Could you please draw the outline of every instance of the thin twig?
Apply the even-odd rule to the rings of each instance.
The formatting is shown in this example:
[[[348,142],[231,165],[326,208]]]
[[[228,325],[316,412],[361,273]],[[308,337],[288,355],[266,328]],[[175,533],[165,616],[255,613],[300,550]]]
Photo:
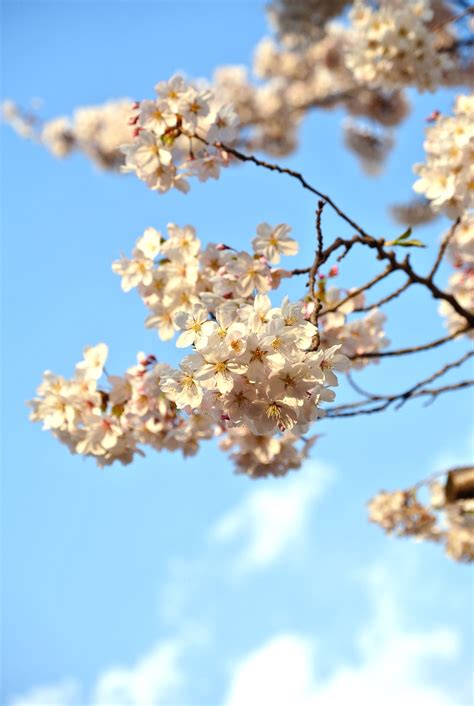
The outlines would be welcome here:
[[[474,314],[465,309],[451,293],[442,291],[427,277],[421,276],[412,269],[408,255],[402,262],[398,260],[393,251],[385,249],[385,238],[377,239],[369,234],[343,211],[339,207],[329,196],[321,192],[308,183],[301,173],[259,159],[253,155],[247,155],[222,143],[215,143],[215,146],[233,155],[242,162],[250,162],[265,169],[290,176],[298,181],[305,189],[318,196],[324,201],[347,223],[358,232],[350,239],[338,238],[323,252],[317,267],[325,263],[334,251],[344,247],[342,257],[357,243],[365,245],[377,251],[377,259],[387,261],[392,265],[392,269],[405,272],[412,283],[421,284],[427,288],[435,299],[447,301],[455,311],[467,321],[470,327],[474,328]],[[204,138],[194,135],[207,145],[208,143]]]
[[[469,38],[460,39],[454,42],[448,46],[444,46],[438,49],[438,53],[450,53],[466,47],[470,47],[474,46],[474,37],[467,37]]]
[[[422,345],[387,351],[360,353],[349,356],[350,359],[376,358],[383,357],[389,357],[400,356],[425,351],[439,346],[454,339],[469,330],[468,327],[464,327],[464,328],[444,337]]]
[[[320,315],[322,316],[332,312],[336,311],[346,303],[363,292],[366,291],[389,275],[393,270],[390,264],[384,271],[362,286],[354,290],[350,291],[348,295],[344,299],[340,301],[332,307],[324,310]]]
[[[431,281],[434,277],[441,263],[447,248],[450,242],[453,237],[458,226],[461,220],[459,216],[451,227],[447,235],[443,239],[439,249],[437,257],[431,271],[428,276]]]
[[[474,355],[474,351],[471,350],[457,360],[447,364],[430,376],[430,377],[423,380],[415,385],[403,394],[399,402],[395,408],[398,409],[415,393],[425,386],[433,382],[444,375],[451,370],[460,366]]]
[[[322,259],[324,243],[321,220],[326,201],[320,200],[316,212],[316,222],[317,244],[314,261],[309,274],[309,292],[313,300],[314,308],[311,314],[311,322],[317,329],[313,346],[314,350],[319,349],[320,339],[318,324],[319,313],[322,307],[322,301],[320,295],[316,296],[315,287],[315,282],[319,267],[321,263]]]
[[[372,237],[365,231],[341,209],[337,205],[329,196],[323,193],[308,183],[301,173],[291,169],[282,167],[276,164],[267,162],[259,159],[253,155],[247,155],[241,152],[236,149],[223,144],[216,143],[216,146],[219,146],[227,152],[231,154],[241,161],[254,163],[256,165],[266,169],[290,176],[300,182],[304,189],[308,190],[329,204],[332,209],[346,222],[362,236],[368,237]]]
[[[420,381],[403,392],[392,395],[383,395],[371,394],[361,389],[358,390],[366,399],[330,408],[326,412],[326,416],[331,417],[366,415],[384,411],[396,402],[399,402],[394,409],[398,409],[409,399],[422,396],[429,396],[433,399],[445,392],[464,388],[474,384],[472,380],[464,381],[439,388],[429,388],[425,387],[451,370],[461,365],[474,355],[474,351],[470,351],[458,359],[447,364],[428,377]],[[351,381],[352,386],[357,390],[357,386]]]
[[[377,259],[387,261],[392,265],[392,269],[405,272],[409,278],[412,284],[421,284],[429,290],[433,298],[446,301],[450,304],[452,308],[466,320],[471,328],[474,328],[474,314],[463,307],[451,293],[442,291],[430,278],[420,275],[413,270],[408,255],[403,261],[399,261],[392,250],[385,250],[385,239],[377,239],[371,236],[358,234],[353,236],[350,240],[339,237],[335,239],[331,245],[324,251],[322,265],[326,262],[333,253],[342,248],[347,252],[354,244],[358,243],[369,247],[377,252]]]
[[[363,389],[353,380],[352,376],[349,372],[346,374],[346,378],[353,389],[359,394],[364,397],[373,399],[374,395]]]
[[[356,409],[353,411],[342,411],[344,406],[332,408],[326,411],[325,418],[330,418],[349,417],[361,415],[367,415],[384,411],[396,400],[400,398],[397,395],[392,398],[386,399],[383,403],[378,406],[367,409]],[[437,388],[424,388],[415,392],[410,395],[409,399],[412,399],[424,396],[430,396],[434,400],[441,394],[470,387],[474,385],[474,380],[468,380],[457,383]],[[359,403],[355,403],[352,407],[363,407],[368,401],[362,401]]]
[[[441,22],[430,30],[432,32],[436,32],[450,24],[454,24],[463,19],[467,16],[474,13],[474,7],[469,6],[454,17],[451,17]]]
[[[296,268],[290,271],[291,275],[300,275],[309,274],[311,269],[311,268],[307,267],[309,268]]]
[[[366,312],[378,307],[380,307],[396,298],[401,294],[413,284],[410,280],[407,280],[402,286],[390,294],[374,303],[363,307],[354,308],[354,312]]]

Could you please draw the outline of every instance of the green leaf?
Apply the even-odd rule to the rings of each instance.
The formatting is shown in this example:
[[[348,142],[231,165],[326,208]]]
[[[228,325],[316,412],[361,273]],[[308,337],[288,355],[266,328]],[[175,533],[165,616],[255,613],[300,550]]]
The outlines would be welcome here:
[[[395,240],[394,245],[398,246],[407,247],[426,247],[426,246],[422,241],[415,239],[411,239],[413,240],[405,240],[401,242],[396,241]]]
[[[384,242],[386,246],[397,246],[399,245],[404,246],[408,246],[409,241],[413,245],[417,245],[422,248],[424,244],[418,245],[421,241],[414,240],[410,241],[407,240],[412,233],[412,229],[410,226],[406,231],[393,240]]]
[[[390,246],[413,247],[426,247],[424,243],[420,240],[416,239],[407,239],[413,230],[410,228],[394,240],[385,242],[385,246]]]
[[[410,226],[407,230],[396,239],[397,241],[401,241],[406,239],[410,236],[412,232],[412,228]]]

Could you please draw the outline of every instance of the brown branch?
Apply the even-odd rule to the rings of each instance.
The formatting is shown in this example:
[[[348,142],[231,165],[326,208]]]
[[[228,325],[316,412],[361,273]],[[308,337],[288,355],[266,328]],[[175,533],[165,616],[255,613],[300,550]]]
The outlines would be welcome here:
[[[346,375],[346,378],[349,383],[354,390],[360,395],[367,398],[373,398],[374,396],[373,394],[363,389],[353,380],[352,376],[349,371]]]
[[[320,295],[316,296],[315,289],[315,282],[319,267],[321,263],[323,254],[324,243],[321,220],[323,211],[325,206],[326,201],[320,200],[316,211],[316,222],[317,246],[314,260],[309,273],[309,292],[312,298],[314,304],[314,308],[310,319],[312,324],[318,329],[313,344],[313,350],[319,349],[320,337],[318,326],[318,320],[320,311],[322,307],[322,301]]]
[[[388,261],[392,266],[393,271],[397,270],[405,272],[409,278],[412,284],[420,284],[429,290],[433,298],[447,301],[455,311],[463,317],[468,323],[470,328],[474,328],[474,314],[464,308],[451,293],[442,291],[430,278],[420,275],[413,270],[408,255],[403,261],[399,261],[392,250],[385,250],[385,239],[377,239],[371,236],[358,234],[353,236],[350,240],[339,237],[324,251],[322,264],[328,260],[331,255],[339,249],[344,248],[344,256],[354,244],[358,243],[369,247],[377,252],[377,259]]]
[[[321,312],[321,316],[331,313],[338,310],[342,306],[353,298],[366,291],[389,275],[393,270],[390,264],[384,271],[362,286],[354,290],[350,291],[348,295],[334,306],[325,310]],[[353,311],[358,311],[357,309]]]
[[[425,387],[451,370],[461,365],[474,355],[474,351],[470,351],[459,359],[447,364],[428,377],[422,380],[403,392],[393,395],[373,395],[359,388],[359,393],[364,395],[366,399],[353,402],[331,408],[326,411],[326,417],[344,417],[377,413],[387,409],[396,402],[399,403],[395,406],[397,410],[410,399],[422,396],[429,396],[434,400],[439,394],[464,388],[474,385],[474,380],[468,380],[438,388],[431,388]],[[357,386],[351,383],[353,387],[357,390]]]
[[[315,282],[317,273],[322,259],[324,242],[323,244],[323,237],[321,223],[322,212],[325,205],[324,201],[320,200],[318,203],[318,207],[316,213],[316,222],[317,246],[314,260],[309,272],[309,293],[314,300],[316,296],[315,291]]]
[[[363,307],[354,308],[354,312],[366,312],[377,307],[381,307],[383,305],[396,298],[401,294],[413,284],[410,280],[407,280],[402,286],[390,294],[374,303]]]
[[[443,21],[431,29],[431,32],[436,32],[448,25],[456,23],[462,19],[474,13],[474,7],[469,6],[458,14]]]
[[[395,396],[392,398],[381,398],[385,401],[378,406],[367,409],[354,409],[354,411],[343,411],[345,408],[348,409],[349,405],[335,407],[326,411],[325,418],[330,418],[349,417],[361,415],[368,415],[384,411],[395,401],[401,396]],[[424,396],[430,396],[432,401],[442,394],[470,387],[474,385],[474,380],[467,380],[437,388],[424,388],[413,393],[408,398],[412,399]],[[362,407],[367,404],[367,400],[352,404],[353,408],[358,407]],[[373,402],[378,401],[375,398]]]
[[[389,351],[371,352],[355,354],[348,357],[351,359],[389,357],[400,356],[432,349],[450,341],[469,330],[468,326],[455,332],[454,333],[426,344]]]
[[[311,268],[307,267],[309,268],[296,268],[290,271],[291,275],[295,275],[293,276],[300,275],[309,274]]]
[[[465,48],[466,47],[470,47],[474,46],[474,37],[470,37],[468,38],[460,39],[456,41],[448,46],[445,46],[438,49],[438,53],[450,53],[455,52],[459,49]]]
[[[431,271],[428,276],[432,281],[441,263],[447,248],[449,244],[455,233],[456,230],[461,220],[459,216],[451,227],[447,235],[443,239],[439,249],[437,257]]]
[[[413,394],[417,393],[420,389],[446,374],[446,373],[455,368],[460,366],[474,355],[474,350],[471,350],[457,360],[447,364],[427,378],[418,383],[403,394],[396,408],[399,409]],[[425,394],[429,394],[428,393],[425,389]]]
[[[377,252],[377,259],[388,261],[393,269],[405,272],[412,282],[425,286],[431,293],[434,298],[448,302],[454,310],[468,322],[470,327],[474,328],[474,314],[465,309],[452,294],[439,289],[430,278],[419,275],[412,269],[408,255],[403,261],[398,261],[393,251],[385,249],[385,238],[377,239],[369,234],[343,211],[337,205],[329,196],[321,192],[306,181],[302,174],[291,169],[261,160],[253,155],[247,155],[222,143],[215,143],[215,146],[234,156],[241,161],[249,162],[266,169],[282,174],[286,174],[297,180],[304,188],[322,199],[348,224],[358,232],[350,239],[338,238],[324,251],[318,263],[318,267],[325,263],[333,253],[344,247],[344,251],[340,258],[344,257],[356,243],[366,245]],[[204,143],[208,144],[206,140],[198,136],[194,135]]]
[[[250,162],[266,169],[290,176],[300,182],[303,188],[314,194],[326,202],[339,216],[362,236],[370,238],[372,237],[365,231],[343,211],[337,205],[329,196],[323,193],[308,183],[301,173],[291,169],[282,167],[276,164],[263,161],[252,155],[247,155],[241,152],[236,149],[220,143],[216,143],[216,145],[243,162]]]

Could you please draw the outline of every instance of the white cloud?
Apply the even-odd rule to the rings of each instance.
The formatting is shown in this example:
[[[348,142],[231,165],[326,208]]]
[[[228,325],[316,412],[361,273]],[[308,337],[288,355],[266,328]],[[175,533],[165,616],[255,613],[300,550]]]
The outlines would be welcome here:
[[[358,580],[363,582],[371,615],[363,628],[343,636],[344,647],[351,645],[350,658],[338,657],[328,664],[323,634],[315,636],[291,631],[274,634],[235,664],[223,696],[213,706],[340,706],[347,704],[370,706],[457,706],[469,702],[465,694],[449,694],[446,688],[436,687],[432,671],[437,662],[448,662],[459,654],[458,634],[449,627],[440,626],[426,630],[416,629],[416,616],[406,614],[407,591],[425,594],[430,586],[420,585],[418,565],[409,566],[400,554],[393,560],[392,554],[376,567],[362,567]],[[209,640],[209,634],[190,626],[185,608],[192,600],[202,616],[202,598],[212,602],[213,576],[224,574],[218,545],[236,541],[237,558],[229,562],[241,572],[250,572],[296,554],[311,533],[307,531],[312,510],[336,473],[318,463],[307,463],[304,471],[275,483],[256,484],[240,503],[214,524],[211,533],[212,542],[190,560],[173,562],[168,597],[177,597],[168,617],[175,627],[176,637],[156,645],[131,666],[108,666],[97,678],[86,698],[82,698],[80,686],[72,681],[37,688],[9,702],[10,706],[166,706],[195,703],[196,691],[192,686],[200,675],[196,664],[189,673],[184,664],[199,656],[194,648]],[[223,661],[214,661],[207,666],[208,674],[219,676],[231,647],[223,631],[218,649]],[[335,586],[334,601],[341,589]]]
[[[35,687],[31,690],[23,695],[13,699],[10,706],[76,706],[80,702],[79,693],[79,685],[73,680],[65,680],[55,685],[40,687]]]
[[[137,661],[131,668],[118,666],[106,669],[98,678],[92,690],[90,698],[81,698],[79,685],[72,680],[54,685],[36,687],[29,692],[12,700],[10,706],[77,706],[82,703],[91,706],[167,706],[171,703],[176,703],[176,696],[186,680],[180,664],[181,657],[192,641],[185,639],[174,639],[159,644]]]
[[[93,706],[129,706],[133,705],[148,706],[156,706],[160,704],[169,704],[177,688],[181,686],[183,678],[179,664],[184,645],[178,640],[173,640],[160,645],[139,660],[135,666],[131,668],[118,667],[109,669],[100,676],[97,682],[92,700]]]
[[[329,482],[334,476],[334,471],[321,463],[309,462],[296,474],[253,490],[234,508],[218,520],[211,530],[211,538],[216,542],[226,544],[235,540],[243,539],[243,548],[233,561],[234,572],[240,575],[257,569],[264,568],[274,563],[296,548],[302,542],[313,503],[324,494]]]
[[[453,706],[463,702],[458,698],[454,698],[443,689],[430,685],[429,673],[435,660],[451,660],[459,653],[458,635],[451,629],[443,627],[427,631],[408,631],[403,629],[403,616],[399,614],[394,588],[395,582],[386,569],[380,567],[368,575],[369,596],[373,602],[374,612],[369,624],[351,638],[359,654],[356,664],[342,662],[333,666],[331,673],[323,677],[318,669],[318,654],[322,654],[322,642],[297,633],[278,634],[245,657],[236,665],[223,706],[258,706],[269,703],[273,706],[336,706],[349,703],[370,706],[399,706],[404,703],[410,706]]]

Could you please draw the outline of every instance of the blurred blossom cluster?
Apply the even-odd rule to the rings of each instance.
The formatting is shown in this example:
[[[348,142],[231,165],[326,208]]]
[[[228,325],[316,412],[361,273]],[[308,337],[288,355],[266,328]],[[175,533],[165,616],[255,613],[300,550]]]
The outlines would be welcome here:
[[[365,119],[366,124],[343,123],[346,146],[361,158],[362,166],[370,173],[377,174],[394,142],[393,133],[384,135],[381,128],[395,127],[406,118],[410,108],[403,89],[414,85],[420,90],[433,90],[439,85],[473,85],[474,62],[462,48],[463,33],[454,21],[455,16],[444,0],[383,0],[375,3],[364,0],[275,0],[266,8],[275,37],[265,36],[254,49],[253,74],[241,65],[220,66],[210,81],[186,80],[179,75],[157,86],[157,99],[144,101],[133,110],[131,100],[111,101],[103,105],[78,109],[71,120],[63,117],[42,124],[33,113],[24,112],[10,100],[4,104],[4,117],[22,136],[42,142],[57,156],[63,157],[75,149],[80,150],[103,168],[119,169],[126,159],[129,168],[159,191],[166,191],[173,186],[184,191],[189,187],[186,176],[197,175],[199,179],[216,178],[220,168],[227,164],[228,154],[210,145],[221,142],[278,156],[289,154],[297,148],[299,129],[306,114],[313,109],[331,109],[340,106],[350,116]],[[119,147],[131,141],[130,117],[136,133],[141,131],[142,137],[123,153]],[[147,161],[147,152],[152,146],[159,142],[159,153]],[[161,175],[149,174],[153,163]]]
[[[432,91],[439,85],[452,66],[452,60],[447,53],[438,51],[440,36],[429,24],[433,19],[434,13],[429,0],[382,0],[376,9],[366,0],[356,0],[350,14],[351,27],[350,34],[350,46],[347,53],[347,63],[357,80],[370,86],[391,90],[413,85],[421,91],[428,90]]]
[[[99,106],[87,106],[76,109],[72,118],[61,117],[42,123],[34,114],[23,111],[12,101],[5,101],[2,107],[4,119],[12,125],[16,131],[24,137],[41,142],[56,157],[63,158],[76,151],[84,152],[99,168],[117,170],[124,161],[117,147],[131,139],[132,131],[129,122],[132,115],[133,103],[129,98],[109,101]]]
[[[453,497],[450,491],[450,482],[442,485],[437,479],[404,491],[381,492],[368,503],[369,520],[381,526],[388,533],[403,537],[412,537],[420,541],[431,541],[443,543],[448,556],[457,561],[469,562],[474,560],[474,500],[472,496],[473,487],[465,495],[470,493],[471,497]],[[471,487],[474,473],[473,467],[451,471],[448,478],[468,476]],[[419,498],[420,487],[429,486],[429,500],[424,502]]]

